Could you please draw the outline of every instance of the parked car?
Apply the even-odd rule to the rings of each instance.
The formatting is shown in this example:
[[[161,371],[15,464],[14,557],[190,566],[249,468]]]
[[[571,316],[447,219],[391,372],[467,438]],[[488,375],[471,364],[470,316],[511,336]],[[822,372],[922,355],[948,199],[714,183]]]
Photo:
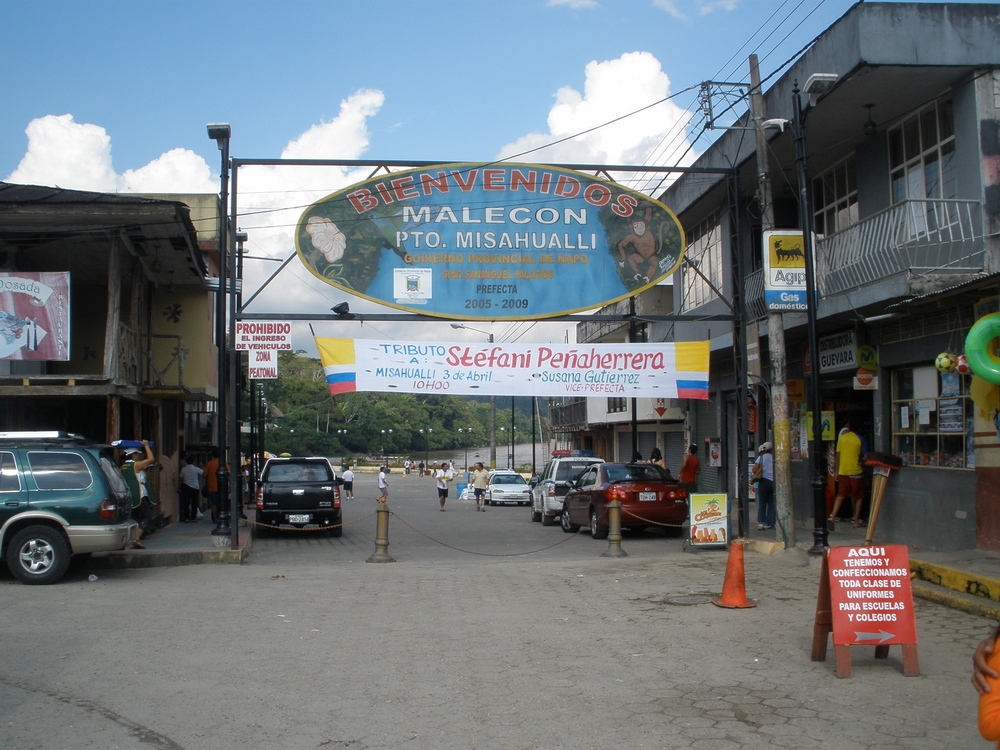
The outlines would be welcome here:
[[[331,536],[340,537],[343,531],[340,487],[341,483],[328,459],[321,457],[303,457],[279,456],[268,460],[263,467],[256,492],[256,534],[263,536],[271,529],[287,525],[302,529],[310,525],[329,530]]]
[[[78,435],[54,432],[0,432],[0,551],[12,575],[25,584],[51,584],[63,578],[73,557],[82,559],[95,552],[120,550],[129,546],[138,534],[138,525],[131,517],[131,497],[127,486],[116,464],[110,447],[93,443]]]
[[[594,456],[586,456],[578,455],[562,455],[553,457],[540,475],[533,476],[530,481],[531,491],[531,521],[536,522],[541,521],[543,525],[552,526],[562,513],[563,499],[574,479],[587,468],[603,462],[601,458]]]
[[[528,505],[530,501],[530,489],[527,483],[521,475],[511,470],[499,470],[490,471],[489,483],[485,496],[486,504],[495,505],[507,504],[520,505]]]
[[[687,521],[689,512],[688,496],[683,486],[666,471],[654,464],[644,463],[632,464],[604,463],[589,467],[576,480],[565,496],[561,520],[562,529],[568,533],[576,533],[582,525],[589,525],[592,538],[603,539],[608,536],[608,505],[616,498],[621,505],[621,526],[633,530],[641,530],[653,524],[673,524],[675,533]]]

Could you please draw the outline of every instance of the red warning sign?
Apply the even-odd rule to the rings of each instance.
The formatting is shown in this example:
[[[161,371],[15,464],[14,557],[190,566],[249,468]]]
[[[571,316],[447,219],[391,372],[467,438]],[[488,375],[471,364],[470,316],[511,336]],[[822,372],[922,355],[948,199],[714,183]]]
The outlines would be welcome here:
[[[832,547],[829,551],[829,580],[832,610],[833,645],[870,645],[917,644],[907,546],[902,545],[860,547]]]

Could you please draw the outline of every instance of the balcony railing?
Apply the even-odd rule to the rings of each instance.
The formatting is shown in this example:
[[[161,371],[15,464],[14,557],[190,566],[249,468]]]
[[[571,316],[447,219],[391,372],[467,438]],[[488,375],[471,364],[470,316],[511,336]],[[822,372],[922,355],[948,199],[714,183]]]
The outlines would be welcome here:
[[[984,259],[984,243],[982,229],[982,210],[979,202],[970,200],[942,200],[907,200],[882,211],[846,229],[816,241],[816,274],[818,290],[821,296],[833,295],[857,288],[906,271],[914,271],[920,273],[982,271]]]

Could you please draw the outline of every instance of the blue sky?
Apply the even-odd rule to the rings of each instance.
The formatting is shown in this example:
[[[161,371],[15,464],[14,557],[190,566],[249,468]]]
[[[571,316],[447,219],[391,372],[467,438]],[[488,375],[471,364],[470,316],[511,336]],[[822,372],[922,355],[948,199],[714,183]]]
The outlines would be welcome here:
[[[0,0],[0,51],[4,71],[4,116],[0,120],[0,180],[89,190],[155,192],[218,192],[219,151],[206,135],[205,123],[223,121],[233,125],[232,155],[245,158],[277,157],[490,160],[578,134],[707,80],[745,81],[749,52],[758,54],[766,77],[852,6],[844,0],[735,0],[266,0]],[[709,144],[710,133],[691,143],[697,124],[697,89],[648,111],[524,159],[538,161],[671,164],[692,159]],[[262,170],[246,175],[247,201],[239,209],[301,205],[367,176],[344,172],[322,177]],[[241,221],[255,253],[284,257],[288,254],[287,218],[273,217],[270,225]],[[304,309],[319,309],[336,289],[295,295]],[[287,302],[287,293],[261,296],[262,305]],[[263,264],[249,275],[270,273],[274,265]]]

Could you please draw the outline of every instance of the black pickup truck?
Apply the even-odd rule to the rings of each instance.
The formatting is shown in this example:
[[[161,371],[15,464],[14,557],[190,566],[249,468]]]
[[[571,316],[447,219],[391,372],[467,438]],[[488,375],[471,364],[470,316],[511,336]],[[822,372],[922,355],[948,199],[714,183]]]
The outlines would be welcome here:
[[[340,537],[343,531],[340,486],[343,482],[337,476],[328,459],[320,457],[279,457],[269,459],[263,467],[256,493],[256,519],[258,536],[263,536],[271,529],[286,525],[302,528],[312,525],[329,530],[331,536]]]

